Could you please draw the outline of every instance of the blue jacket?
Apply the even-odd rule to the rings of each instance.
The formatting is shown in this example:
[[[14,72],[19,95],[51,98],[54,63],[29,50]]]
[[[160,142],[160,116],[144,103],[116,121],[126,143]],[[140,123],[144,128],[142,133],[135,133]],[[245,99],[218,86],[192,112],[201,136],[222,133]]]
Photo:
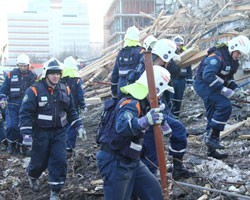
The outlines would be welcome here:
[[[111,80],[111,91],[113,96],[115,96],[119,95],[120,91],[120,87],[124,86],[128,84],[127,77],[128,73],[132,70],[135,70],[137,66],[140,62],[140,60],[143,55],[141,52],[142,51],[142,47],[138,46],[134,47],[135,46],[131,47],[125,47],[119,51],[115,63],[112,73]]]
[[[74,100],[74,104],[77,111],[78,109],[79,108],[84,109],[85,107],[85,101],[84,96],[85,92],[83,88],[82,87],[83,82],[82,81],[80,78],[75,78],[65,77],[60,81],[63,83],[68,86],[69,86],[70,89]]]
[[[204,69],[202,73],[202,77],[200,77],[200,80],[213,90],[215,91],[219,91],[225,86],[233,90],[237,88],[238,87],[234,80],[234,75],[237,71],[239,66],[239,64],[237,60],[233,60],[228,50],[228,46],[223,46],[215,51],[215,53],[213,53],[206,58],[203,63],[204,65]]]
[[[28,88],[33,84],[34,84],[37,77],[33,72],[29,71],[26,73],[21,73],[20,69],[15,69],[11,71],[10,71],[5,78],[3,85],[2,85],[0,93],[3,94],[5,94],[8,98],[9,101],[16,100],[22,100],[22,99],[27,88]]]
[[[191,66],[184,67],[182,68],[180,67],[171,59],[170,63],[168,64],[167,69],[170,73],[171,75],[171,79],[186,79],[186,83],[188,84],[192,84],[192,71]]]
[[[26,92],[22,102],[19,114],[19,121],[20,130],[21,134],[32,134],[32,127],[35,126],[42,128],[57,128],[64,127],[69,121],[73,128],[77,128],[82,125],[82,123],[74,107],[73,100],[69,88],[63,84],[59,83],[54,89],[48,86],[45,80],[42,80],[37,83],[29,88]]]

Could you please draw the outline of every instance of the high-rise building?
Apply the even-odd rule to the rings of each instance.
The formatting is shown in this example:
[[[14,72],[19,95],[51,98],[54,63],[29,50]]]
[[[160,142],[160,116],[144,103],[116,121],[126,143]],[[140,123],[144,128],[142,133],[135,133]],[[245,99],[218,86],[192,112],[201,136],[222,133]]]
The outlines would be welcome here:
[[[8,51],[9,59],[15,59],[21,53],[26,53],[37,60],[43,61],[52,56],[57,56],[61,54],[69,52],[73,55],[78,56],[82,54],[82,50],[89,47],[90,30],[89,26],[88,7],[87,0],[44,0],[40,1],[34,0],[28,0],[28,9],[22,13],[18,14],[12,14],[8,16]]]

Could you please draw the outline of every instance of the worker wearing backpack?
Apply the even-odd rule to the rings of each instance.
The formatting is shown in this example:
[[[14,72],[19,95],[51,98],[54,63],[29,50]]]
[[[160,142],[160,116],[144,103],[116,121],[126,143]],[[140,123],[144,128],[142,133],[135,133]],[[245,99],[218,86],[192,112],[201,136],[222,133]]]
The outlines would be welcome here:
[[[203,99],[206,110],[207,123],[206,132],[204,139],[206,146],[207,144],[208,150],[207,155],[215,158],[220,159],[227,158],[227,154],[217,152],[216,150],[225,148],[220,144],[220,132],[224,130],[225,125],[230,117],[232,109],[232,105],[230,99],[235,98],[235,99],[243,97],[244,93],[238,86],[235,82],[233,76],[237,72],[239,65],[238,61],[241,56],[249,56],[250,50],[250,43],[249,39],[245,36],[239,36],[228,41],[228,45],[222,45],[214,50],[214,52],[207,56],[201,63],[197,70],[194,83],[194,88],[197,94]]]
[[[113,97],[116,98],[121,98],[122,93],[120,93],[120,87],[127,85],[127,75],[131,70],[135,69],[138,64],[139,64],[140,60],[143,55],[141,52],[142,51],[142,47],[140,46],[139,39],[140,31],[134,26],[127,28],[127,30],[124,39],[124,46],[118,53],[112,73],[111,80],[111,92]]]
[[[121,92],[126,95],[126,99],[119,102],[117,108],[115,124],[115,131],[106,132],[106,135],[102,135],[101,148],[97,153],[96,157],[97,161],[97,165],[104,180],[104,200],[125,200],[130,199],[132,193],[142,199],[155,200],[155,199],[159,200],[163,199],[160,185],[157,179],[141,161],[140,156],[142,148],[144,133],[151,125],[158,124],[162,124],[163,120],[162,108],[155,108],[148,111],[144,110],[144,104],[148,104],[148,89],[146,73],[145,71],[137,82],[123,87],[122,86]],[[162,67],[158,66],[153,66],[157,92],[157,96],[161,95],[164,90],[171,89],[168,85],[170,73]]]

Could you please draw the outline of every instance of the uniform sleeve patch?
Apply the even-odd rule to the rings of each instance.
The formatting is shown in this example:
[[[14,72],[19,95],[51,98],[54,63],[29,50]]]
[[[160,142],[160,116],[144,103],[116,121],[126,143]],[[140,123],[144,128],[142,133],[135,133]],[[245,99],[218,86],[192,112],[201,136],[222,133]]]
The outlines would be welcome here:
[[[216,65],[218,61],[215,59],[211,59],[210,62],[211,65]]]
[[[28,95],[26,94],[23,98],[23,102],[26,102],[28,99]]]
[[[129,112],[125,112],[124,114],[124,118],[129,119],[127,120],[131,120],[133,118],[133,114]]]

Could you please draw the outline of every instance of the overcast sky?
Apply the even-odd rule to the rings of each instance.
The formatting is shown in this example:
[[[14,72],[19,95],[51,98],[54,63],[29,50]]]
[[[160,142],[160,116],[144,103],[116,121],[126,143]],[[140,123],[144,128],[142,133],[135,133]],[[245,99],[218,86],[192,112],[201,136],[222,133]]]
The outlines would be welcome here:
[[[90,29],[90,38],[91,42],[103,42],[103,17],[105,14],[112,0],[88,0],[89,4]],[[0,32],[1,30],[0,44],[1,46],[6,43],[7,39],[7,15],[10,13],[19,13],[26,9],[27,4],[27,0],[0,0]]]

